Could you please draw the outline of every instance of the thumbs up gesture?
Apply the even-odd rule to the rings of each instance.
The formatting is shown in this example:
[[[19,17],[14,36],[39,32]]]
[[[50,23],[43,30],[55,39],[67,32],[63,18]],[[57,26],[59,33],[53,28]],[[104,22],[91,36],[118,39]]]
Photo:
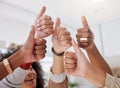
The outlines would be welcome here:
[[[85,17],[83,15],[82,20],[83,28],[79,28],[76,35],[77,40],[79,47],[86,49],[92,47],[94,42],[94,36],[92,32],[89,27],[88,23]]]
[[[62,53],[63,52],[71,46],[71,39],[72,39],[70,35],[70,31],[69,33],[66,28],[62,27],[60,27],[61,22],[59,18],[57,18],[54,30],[53,29],[52,40],[53,48],[56,53]]]
[[[53,30],[53,24],[54,24],[51,17],[47,15],[44,15],[45,11],[46,11],[46,7],[45,6],[43,7],[42,8],[39,15],[38,16],[34,24],[35,26],[35,38],[43,38],[48,36],[52,34]]]

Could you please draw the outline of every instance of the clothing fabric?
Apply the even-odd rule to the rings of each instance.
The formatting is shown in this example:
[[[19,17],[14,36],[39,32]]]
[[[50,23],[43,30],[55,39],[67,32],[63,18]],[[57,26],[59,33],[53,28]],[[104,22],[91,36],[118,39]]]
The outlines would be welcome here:
[[[118,78],[114,76],[112,76],[108,74],[106,74],[105,86],[102,88],[120,88],[120,78]]]
[[[21,86],[24,80],[28,73],[28,70],[25,70],[19,67],[20,68],[18,68],[11,74],[10,74],[4,78],[4,79],[0,81],[0,88],[21,88]],[[48,84],[49,85],[44,88],[68,88],[68,82],[67,77],[65,73],[57,74],[53,74],[51,71],[50,74],[50,78]]]
[[[14,71],[12,74],[10,74],[4,78],[4,79],[0,81],[0,88],[21,88],[21,83],[22,85],[23,81],[27,75],[28,74],[28,70],[20,69],[22,68],[18,68],[15,70]]]

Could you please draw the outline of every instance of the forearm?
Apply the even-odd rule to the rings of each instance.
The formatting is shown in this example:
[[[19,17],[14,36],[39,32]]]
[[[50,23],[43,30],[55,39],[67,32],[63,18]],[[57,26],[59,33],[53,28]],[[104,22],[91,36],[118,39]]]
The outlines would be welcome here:
[[[98,87],[102,88],[105,84],[106,74],[105,76],[106,73],[100,69],[95,66],[94,66],[90,64],[89,68],[87,69],[85,73],[84,78],[96,85]]]
[[[52,72],[55,74],[60,74],[64,72],[64,68],[63,65],[64,67],[63,62],[63,56],[59,56],[53,55],[53,61]]]
[[[23,62],[21,58],[23,58],[22,55],[23,54],[19,51],[9,57],[7,58],[10,65],[12,69],[13,70],[14,70],[21,65],[24,64],[24,60]],[[3,62],[0,62],[0,72],[1,76],[0,74],[0,81],[2,79],[9,74],[4,65]]]
[[[3,62],[0,62],[0,80],[2,80],[7,74],[8,76],[8,73],[4,65],[3,66]]]
[[[87,52],[90,59],[90,62],[95,66],[99,68],[105,72],[106,74],[106,72],[112,75],[113,75],[112,72],[112,71],[109,66],[100,53],[97,48],[95,44],[93,44],[93,47],[85,50],[87,51]]]
[[[24,80],[28,73],[28,70],[20,69],[22,68],[19,68],[15,69],[15,71],[11,74],[10,74],[4,78],[4,79],[0,81],[1,88],[9,88],[11,87],[14,88],[12,87],[17,88],[21,88],[21,86]]]
[[[59,83],[54,82],[51,80],[49,80],[49,85],[45,88],[68,88],[68,79],[66,78],[63,82]]]

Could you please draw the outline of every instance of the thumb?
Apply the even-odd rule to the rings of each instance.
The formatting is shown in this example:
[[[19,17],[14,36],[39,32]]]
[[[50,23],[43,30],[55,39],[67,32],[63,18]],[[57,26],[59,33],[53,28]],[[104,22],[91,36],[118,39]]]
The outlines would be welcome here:
[[[77,60],[80,61],[86,60],[84,59],[86,58],[84,54],[78,46],[74,39],[72,39],[72,44],[75,51],[76,57],[77,55]]]
[[[61,22],[60,18],[57,18],[56,21],[55,26],[55,30],[58,34],[59,30],[59,29]]]
[[[31,30],[28,37],[27,42],[28,43],[30,43],[34,41],[35,29],[35,27],[33,26],[31,26]]]
[[[87,20],[85,16],[82,16],[81,20],[82,20],[83,27],[85,28],[89,28],[89,26]]]
[[[37,18],[39,18],[44,15],[45,11],[46,11],[46,7],[44,6],[43,6]]]

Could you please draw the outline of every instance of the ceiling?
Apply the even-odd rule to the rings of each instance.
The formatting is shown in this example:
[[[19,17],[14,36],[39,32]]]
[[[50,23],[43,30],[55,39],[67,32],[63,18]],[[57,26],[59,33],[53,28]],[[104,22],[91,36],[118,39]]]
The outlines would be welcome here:
[[[53,19],[56,19],[56,17],[60,17],[62,20],[63,24],[68,25],[68,26],[76,28],[76,27],[81,26],[81,16],[84,15],[86,16],[91,26],[94,25],[102,23],[113,20],[118,19],[120,18],[120,0],[1,0],[0,3],[3,3],[8,5],[19,10],[22,10],[34,15],[34,16],[38,14],[42,6],[46,6],[47,8],[46,14],[52,15]]]
[[[85,15],[91,27],[94,26],[95,28],[94,27],[95,31],[97,29],[96,25],[101,24],[120,19],[120,0],[0,0],[0,24],[3,24],[1,25],[0,26],[0,38],[4,40],[10,40],[14,42],[19,41],[19,43],[23,43],[25,40],[27,36],[29,30],[25,30],[28,29],[32,25],[36,17],[40,11],[42,7],[42,6],[46,6],[47,9],[45,14],[50,15],[55,21],[56,17],[60,17],[62,22],[62,25],[66,27],[68,27],[69,31],[73,34],[77,32],[76,31],[77,28],[82,26],[81,21],[81,16]],[[94,34],[96,34],[96,38],[98,42],[97,45],[100,46],[101,46],[101,41],[102,40],[98,41],[99,37],[97,39],[97,36],[101,36],[97,33]],[[12,29],[12,31],[8,32],[9,29]],[[48,41],[48,42],[51,40],[49,36]],[[8,25],[8,27],[4,27],[7,25]],[[51,50],[47,51],[50,52],[51,52]],[[50,44],[48,44],[48,48]],[[16,25],[16,27],[13,26]],[[2,30],[3,28],[5,30]],[[97,32],[99,32],[98,30]],[[2,34],[1,32],[2,31]],[[11,36],[12,35],[14,36]],[[16,36],[18,37],[15,37]],[[13,41],[14,40],[16,41]],[[51,53],[50,54],[51,56]]]

